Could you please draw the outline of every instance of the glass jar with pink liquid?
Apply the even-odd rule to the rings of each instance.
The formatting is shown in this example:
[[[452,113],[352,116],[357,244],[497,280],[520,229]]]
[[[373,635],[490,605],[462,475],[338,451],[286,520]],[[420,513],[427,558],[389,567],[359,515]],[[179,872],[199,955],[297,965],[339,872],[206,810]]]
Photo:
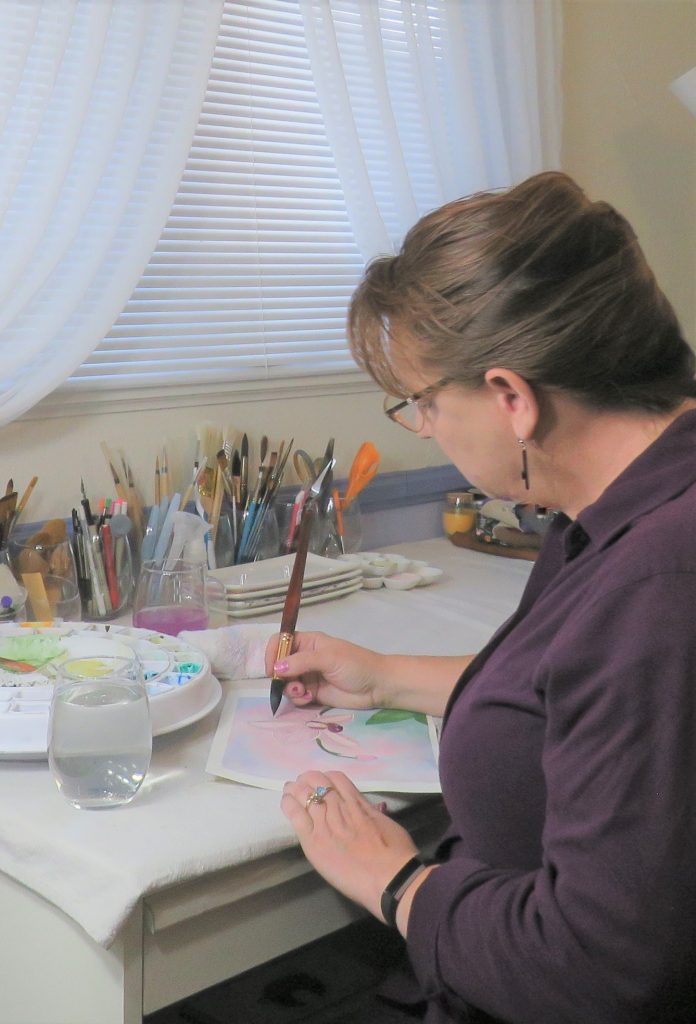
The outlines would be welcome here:
[[[136,589],[133,608],[133,626],[149,629],[175,636],[182,630],[206,629],[209,624],[207,585],[207,567],[203,564],[186,562],[179,560],[170,567],[164,567],[154,562],[144,562],[141,568]]]

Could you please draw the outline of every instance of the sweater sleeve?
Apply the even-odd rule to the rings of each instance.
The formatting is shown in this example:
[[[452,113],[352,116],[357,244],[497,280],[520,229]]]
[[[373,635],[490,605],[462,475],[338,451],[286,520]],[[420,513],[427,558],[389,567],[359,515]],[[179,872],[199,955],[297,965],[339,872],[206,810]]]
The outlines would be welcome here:
[[[696,646],[696,574],[674,572],[641,579],[594,598],[560,629],[542,657],[535,683],[544,700],[547,714],[543,759],[546,804],[542,865],[535,871],[503,870],[457,854],[430,875],[415,895],[408,924],[408,950],[425,995],[455,1008],[473,1004],[495,1017],[526,1024],[637,1024],[644,1021],[693,1021],[693,1009],[679,1003],[687,991],[696,998]]]

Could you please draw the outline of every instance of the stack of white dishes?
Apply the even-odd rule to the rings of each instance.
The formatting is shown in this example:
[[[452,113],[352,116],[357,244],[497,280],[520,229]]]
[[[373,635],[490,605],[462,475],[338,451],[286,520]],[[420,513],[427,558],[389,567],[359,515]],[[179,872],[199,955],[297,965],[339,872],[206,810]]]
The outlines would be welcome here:
[[[244,565],[231,566],[213,571],[209,574],[222,583],[225,591],[222,606],[216,602],[215,610],[224,612],[229,618],[242,618],[282,611],[293,567],[295,556],[291,554]],[[300,604],[306,605],[340,598],[362,588],[362,570],[359,564],[331,559],[310,553],[307,557]]]

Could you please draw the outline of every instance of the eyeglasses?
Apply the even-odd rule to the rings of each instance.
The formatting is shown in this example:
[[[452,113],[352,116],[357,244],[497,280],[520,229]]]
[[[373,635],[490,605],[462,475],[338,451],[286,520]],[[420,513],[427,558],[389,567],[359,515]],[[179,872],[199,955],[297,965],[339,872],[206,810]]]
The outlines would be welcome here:
[[[389,396],[385,397],[383,408],[385,413],[393,422],[397,423],[410,431],[418,433],[423,429],[428,409],[428,401],[436,392],[454,382],[451,378],[444,378],[439,381],[397,403],[392,405],[393,399]]]

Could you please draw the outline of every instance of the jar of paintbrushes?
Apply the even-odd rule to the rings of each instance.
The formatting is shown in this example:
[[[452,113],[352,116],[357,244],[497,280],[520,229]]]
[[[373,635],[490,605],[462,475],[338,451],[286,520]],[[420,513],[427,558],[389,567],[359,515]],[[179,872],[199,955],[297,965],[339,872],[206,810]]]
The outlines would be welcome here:
[[[236,518],[233,522],[234,546],[234,564],[242,564],[273,557],[279,553],[279,536],[276,512],[277,494],[292,446],[292,440],[287,444],[283,439],[277,450],[268,451],[268,440],[264,437],[261,449],[261,458],[256,479],[248,488],[244,487],[236,504]]]

